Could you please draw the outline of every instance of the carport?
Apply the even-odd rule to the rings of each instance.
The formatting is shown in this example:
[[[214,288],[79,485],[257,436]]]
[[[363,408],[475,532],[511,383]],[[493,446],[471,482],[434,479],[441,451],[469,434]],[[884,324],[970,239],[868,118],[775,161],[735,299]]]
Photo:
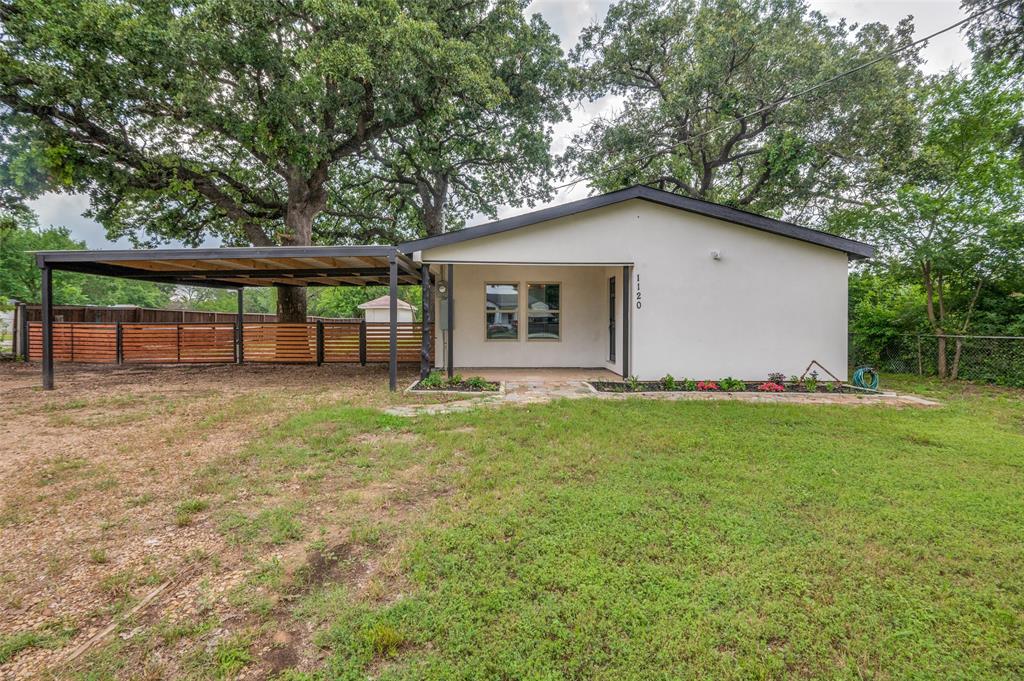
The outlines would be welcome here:
[[[216,325],[207,325],[209,347],[193,361],[202,361],[204,357],[224,357],[223,350],[227,349],[232,361],[245,362],[243,310],[244,289],[248,287],[289,286],[350,286],[389,285],[391,303],[388,336],[389,385],[392,391],[397,390],[397,367],[399,360],[399,325],[397,311],[398,285],[419,285],[424,289],[419,357],[422,375],[427,375],[431,365],[432,307],[429,303],[432,277],[427,266],[418,264],[393,246],[312,246],[308,247],[257,247],[235,248],[57,251],[35,253],[42,274],[41,297],[42,307],[41,340],[42,381],[44,390],[54,386],[54,329],[52,273],[57,270],[181,285],[233,289],[238,291],[238,316],[233,329],[227,324],[218,340]],[[315,340],[317,364],[324,360],[325,334],[323,325],[308,326],[306,346],[312,348]],[[276,346],[284,345],[286,323],[276,328],[269,324],[268,342]],[[112,328],[115,355],[119,362],[123,354],[123,331],[119,325]],[[294,356],[284,355],[283,361],[300,361]]]

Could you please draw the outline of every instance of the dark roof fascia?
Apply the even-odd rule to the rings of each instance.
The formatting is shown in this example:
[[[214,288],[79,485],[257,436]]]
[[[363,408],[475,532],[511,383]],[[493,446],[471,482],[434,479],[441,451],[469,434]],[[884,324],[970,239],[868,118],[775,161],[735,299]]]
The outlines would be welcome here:
[[[397,247],[374,245],[353,245],[349,246],[303,246],[179,249],[86,250],[72,251],[35,251],[37,266],[57,266],[61,263],[70,263],[148,260],[208,260],[242,258],[256,259],[263,258],[280,258],[370,256],[386,257],[401,254]]]
[[[870,258],[874,253],[874,246],[809,228],[713,203],[690,198],[644,186],[635,186],[624,189],[449,233],[400,244],[399,249],[407,254],[492,235],[564,217],[634,199],[644,200],[771,233],[845,252],[851,259]]]

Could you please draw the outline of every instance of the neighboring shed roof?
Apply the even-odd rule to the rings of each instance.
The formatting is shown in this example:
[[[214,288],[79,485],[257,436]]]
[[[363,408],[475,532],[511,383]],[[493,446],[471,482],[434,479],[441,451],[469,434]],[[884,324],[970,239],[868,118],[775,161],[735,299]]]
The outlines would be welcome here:
[[[371,309],[390,309],[390,296],[384,295],[359,305],[357,307],[362,310]],[[401,299],[397,299],[397,305],[399,309],[406,309],[410,310],[414,309],[412,305]]]
[[[668,192],[638,185],[621,190],[592,197],[432,237],[404,243],[399,246],[400,250],[409,254],[451,244],[488,236],[568,216],[634,199],[639,199],[767,232],[844,252],[851,258],[868,258],[874,255],[874,246],[783,221],[704,201],[681,196]]]

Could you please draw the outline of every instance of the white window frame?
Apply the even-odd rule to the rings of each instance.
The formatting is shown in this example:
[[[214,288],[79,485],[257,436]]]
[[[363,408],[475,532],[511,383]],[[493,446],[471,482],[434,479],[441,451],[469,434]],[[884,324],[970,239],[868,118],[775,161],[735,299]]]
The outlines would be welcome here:
[[[522,341],[522,333],[521,329],[522,323],[522,282],[518,281],[485,281],[484,284],[484,314],[484,333],[485,331],[484,341],[501,343],[518,342]],[[489,311],[487,308],[487,288],[490,286],[513,286],[516,288],[517,296],[515,311],[519,322],[516,329],[516,337],[512,338],[490,338],[487,332],[487,321],[486,317]],[[513,308],[498,308],[497,312],[509,311]]]
[[[543,343],[560,342],[564,339],[563,325],[562,322],[563,318],[562,314],[564,307],[563,303],[562,288],[563,285],[561,281],[527,281],[525,287],[526,294],[523,298],[526,307],[525,316],[525,324],[521,324],[525,329],[525,337],[527,342],[539,342]],[[557,338],[530,338],[529,329],[529,287],[532,285],[547,286],[551,285],[558,286],[559,294],[559,309],[552,311],[557,315],[559,332]]]

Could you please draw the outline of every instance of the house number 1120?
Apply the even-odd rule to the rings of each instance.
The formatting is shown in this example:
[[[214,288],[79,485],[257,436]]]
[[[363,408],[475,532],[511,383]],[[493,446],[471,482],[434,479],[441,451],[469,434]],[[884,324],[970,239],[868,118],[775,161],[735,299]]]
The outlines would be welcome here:
[[[640,285],[640,279],[639,274],[636,274],[636,284],[635,305],[637,309],[642,309],[642,295]]]

